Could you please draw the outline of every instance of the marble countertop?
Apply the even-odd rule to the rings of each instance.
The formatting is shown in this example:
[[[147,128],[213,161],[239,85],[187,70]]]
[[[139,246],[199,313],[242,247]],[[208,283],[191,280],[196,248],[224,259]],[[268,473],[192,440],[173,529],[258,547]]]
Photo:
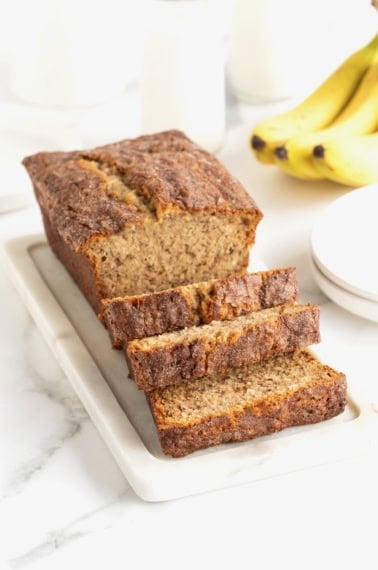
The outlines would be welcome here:
[[[0,560],[7,561],[11,569],[44,570],[63,568],[196,568],[234,568],[252,565],[259,568],[378,568],[375,515],[378,511],[378,453],[374,444],[369,451],[341,460],[248,484],[167,502],[148,503],[137,497],[123,475],[50,351],[3,269],[0,274],[1,319],[0,324],[1,366],[0,401]],[[314,222],[323,207],[347,190],[335,185],[303,184],[255,162],[246,148],[246,135],[257,120],[284,107],[287,103],[255,106],[238,104],[229,93],[226,140],[219,156],[250,190],[265,215],[257,236],[259,255],[268,267],[293,264],[297,267],[302,300],[320,303],[322,343],[318,349],[326,361],[358,379],[358,389],[370,403],[373,411],[378,412],[378,324],[356,317],[337,306],[323,295],[313,280],[308,263],[309,237]],[[138,134],[138,105],[133,89],[111,104],[71,114],[60,112],[59,118],[74,127],[84,147]],[[43,231],[39,211],[34,204],[26,208],[0,215],[0,240]],[[0,87],[2,106],[14,104],[4,84]]]

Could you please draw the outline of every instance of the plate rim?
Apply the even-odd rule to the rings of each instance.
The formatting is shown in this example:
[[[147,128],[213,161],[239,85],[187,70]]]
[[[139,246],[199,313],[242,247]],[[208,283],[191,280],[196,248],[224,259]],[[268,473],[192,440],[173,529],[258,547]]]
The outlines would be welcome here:
[[[310,240],[311,248],[311,252],[317,266],[326,278],[341,288],[353,294],[374,302],[378,302],[378,294],[349,281],[331,269],[329,263],[325,263],[319,250],[317,242],[323,231],[322,224],[327,217],[332,214],[332,211],[338,207],[341,203],[356,199],[356,195],[369,194],[375,191],[378,196],[378,183],[374,183],[347,192],[333,201],[325,207],[318,217],[311,231],[311,236]]]
[[[311,270],[318,285],[322,290],[333,302],[349,312],[373,322],[378,322],[378,303],[367,298],[353,293],[346,289],[340,286],[336,283],[328,278],[317,264],[317,260],[310,254],[309,258]],[[362,309],[363,310],[353,310],[350,305],[354,306],[357,301]],[[370,317],[376,313],[376,318],[372,318]]]

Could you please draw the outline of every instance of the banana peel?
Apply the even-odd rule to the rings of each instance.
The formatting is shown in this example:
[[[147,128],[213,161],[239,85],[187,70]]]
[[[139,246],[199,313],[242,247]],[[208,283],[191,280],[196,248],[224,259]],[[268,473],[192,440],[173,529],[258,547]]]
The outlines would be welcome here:
[[[314,147],[313,152],[313,161],[314,165],[318,171],[324,178],[346,185],[353,187],[364,186],[378,182],[378,132],[373,134],[344,137],[335,138]]]

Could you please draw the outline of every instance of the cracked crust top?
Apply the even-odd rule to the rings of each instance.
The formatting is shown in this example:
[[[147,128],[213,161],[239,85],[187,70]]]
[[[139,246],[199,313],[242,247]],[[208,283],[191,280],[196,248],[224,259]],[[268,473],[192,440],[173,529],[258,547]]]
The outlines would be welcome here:
[[[199,147],[179,131],[168,131],[151,135],[147,135],[96,148],[88,151],[41,153],[25,158],[23,163],[32,179],[39,201],[48,212],[53,223],[64,240],[77,250],[93,237],[100,235],[109,235],[120,231],[129,223],[145,223],[150,217],[159,218],[167,214],[205,211],[229,214],[239,214],[246,219],[246,223],[256,225],[262,217],[262,213],[243,187],[216,158]]]

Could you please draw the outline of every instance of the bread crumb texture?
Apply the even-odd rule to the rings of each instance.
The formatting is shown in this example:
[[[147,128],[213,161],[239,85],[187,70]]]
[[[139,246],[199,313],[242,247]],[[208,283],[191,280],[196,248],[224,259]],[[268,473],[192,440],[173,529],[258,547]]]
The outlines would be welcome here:
[[[320,340],[319,325],[319,307],[310,304],[304,305],[290,303],[285,305],[246,314],[233,320],[215,321],[209,324],[190,328],[143,339],[130,341],[125,347],[125,352],[128,362],[130,374],[140,389],[147,390],[188,380],[266,359],[279,354],[288,352],[314,344]]]
[[[259,362],[251,365],[230,370],[224,373],[204,377],[200,379],[174,386],[158,389],[154,396],[159,403],[162,425],[178,425],[188,422],[201,421],[208,416],[216,414],[225,414],[242,410],[247,406],[252,406],[256,415],[262,414],[269,399],[272,403],[276,397],[289,395],[302,388],[319,383],[331,383],[339,374],[326,365],[322,364],[307,352],[303,351],[290,355],[280,355],[263,362]]]
[[[242,441],[269,434],[292,426],[310,424],[326,420],[339,414],[346,408],[346,379],[344,374],[322,363],[306,350],[299,350],[289,354],[276,356],[268,360],[182,384],[157,389],[147,395],[164,453],[177,457],[183,456],[196,450],[218,444],[233,441]]]

